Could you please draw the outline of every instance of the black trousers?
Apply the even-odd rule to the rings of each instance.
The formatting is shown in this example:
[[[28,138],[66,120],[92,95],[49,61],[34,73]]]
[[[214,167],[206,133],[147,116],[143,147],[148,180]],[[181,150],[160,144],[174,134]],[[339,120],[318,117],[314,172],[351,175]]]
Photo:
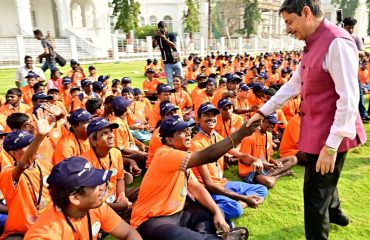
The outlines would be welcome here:
[[[337,184],[347,153],[348,152],[338,153],[336,160],[334,172],[323,175],[319,172],[316,172],[316,165],[319,155],[306,154],[307,164],[305,168],[304,187],[304,209],[305,229],[306,239],[315,240],[328,239],[330,223],[330,216],[334,216],[340,212],[340,203],[337,190]]]
[[[215,229],[213,221],[213,215],[201,205],[187,200],[186,204],[183,210],[173,215],[151,218],[140,225],[137,229],[144,240],[216,240],[221,239],[215,235]]]

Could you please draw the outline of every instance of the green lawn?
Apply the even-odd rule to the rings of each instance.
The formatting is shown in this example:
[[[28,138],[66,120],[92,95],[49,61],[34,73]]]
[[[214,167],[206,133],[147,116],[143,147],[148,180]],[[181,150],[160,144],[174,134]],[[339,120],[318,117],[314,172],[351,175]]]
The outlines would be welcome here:
[[[280,179],[275,188],[271,190],[267,198],[263,204],[256,209],[245,209],[245,215],[236,221],[236,225],[248,227],[251,235],[250,239],[263,240],[304,239],[303,210],[303,179],[304,169],[301,167],[294,167],[295,176]],[[342,202],[342,208],[351,220],[351,224],[347,227],[338,227],[334,225],[331,226],[330,239],[353,240],[370,239],[370,229],[369,225],[370,219],[370,143],[368,143],[361,148],[352,150],[348,156],[339,183],[339,192]],[[133,81],[133,86],[137,87],[141,87],[141,82],[144,78],[142,74],[144,62],[131,62],[133,63],[105,64],[95,64],[99,74],[109,74],[114,78],[121,78],[128,75]],[[4,94],[8,88],[14,86],[14,77],[15,69],[0,69],[0,94]],[[229,180],[238,180],[237,171],[236,166],[225,173]],[[370,137],[370,125],[366,124],[366,130]],[[133,185],[138,185],[140,179],[137,179]],[[67,67],[61,70],[66,72]],[[88,66],[84,66],[86,70]]]

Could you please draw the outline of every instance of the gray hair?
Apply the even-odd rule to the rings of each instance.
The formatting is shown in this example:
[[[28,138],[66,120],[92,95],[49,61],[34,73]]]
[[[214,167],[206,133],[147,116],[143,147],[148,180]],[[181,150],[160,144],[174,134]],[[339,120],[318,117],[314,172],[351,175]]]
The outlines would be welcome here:
[[[323,16],[323,13],[321,9],[321,1],[319,0],[285,0],[279,10],[279,14],[281,14],[284,12],[291,14],[291,13],[295,13],[299,16],[301,16],[302,11],[305,6],[309,7],[312,12],[314,16],[319,17]]]

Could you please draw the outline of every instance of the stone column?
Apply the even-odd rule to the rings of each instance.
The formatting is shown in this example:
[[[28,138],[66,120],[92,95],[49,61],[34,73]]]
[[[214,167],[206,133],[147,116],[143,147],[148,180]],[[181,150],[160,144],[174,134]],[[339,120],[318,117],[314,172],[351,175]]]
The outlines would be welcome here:
[[[200,56],[203,57],[205,56],[205,39],[202,35],[200,38]]]
[[[16,38],[17,42],[18,54],[19,59],[19,63],[21,66],[24,62],[24,58],[26,54],[25,49],[24,40],[23,35],[17,35]]]
[[[78,55],[77,46],[76,39],[74,35],[70,35],[69,38],[70,43],[71,57],[73,59],[78,60]]]
[[[221,48],[220,46],[221,50],[220,49],[222,55],[223,53],[224,55],[225,49],[225,37],[221,37],[220,40],[220,44]]]
[[[31,11],[30,0],[16,0],[17,13],[18,17],[18,25],[19,29],[18,30],[19,34],[24,35],[33,36],[33,29],[32,22]]]
[[[69,4],[65,3],[67,2],[63,0],[55,0],[56,5],[57,9],[58,18],[59,26],[59,32],[61,37],[67,37],[66,27],[71,27],[71,21],[70,8]]]
[[[152,36],[147,36],[146,39],[147,45],[148,57],[149,59],[153,59],[154,58],[153,53],[152,40]]]

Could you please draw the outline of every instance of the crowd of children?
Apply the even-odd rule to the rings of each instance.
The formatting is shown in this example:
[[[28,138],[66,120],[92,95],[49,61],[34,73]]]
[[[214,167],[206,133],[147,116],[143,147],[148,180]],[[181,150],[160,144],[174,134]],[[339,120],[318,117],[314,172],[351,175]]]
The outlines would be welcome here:
[[[76,60],[70,60],[71,71],[64,74],[54,67],[48,80],[36,70],[16,74],[25,78],[17,81],[17,86],[8,90],[0,111],[0,200],[0,223],[2,227],[1,239],[98,239],[108,234],[123,239],[237,239],[247,238],[248,229],[235,227],[232,220],[243,215],[243,208],[259,206],[268,195],[268,190],[274,187],[278,178],[293,174],[291,168],[297,164],[305,165],[305,158],[297,149],[300,124],[300,96],[291,99],[275,113],[266,117],[262,122],[247,128],[244,123],[288,80],[299,65],[301,53],[297,51],[266,53],[256,56],[245,54],[213,53],[203,58],[193,54],[183,61],[183,75],[173,77],[173,86],[166,83],[163,67],[156,59],[147,61],[141,88],[132,88],[131,78],[113,79],[108,75],[99,75],[99,69],[89,65],[87,75]],[[364,59],[359,70],[359,80],[365,92],[370,92],[368,61]],[[224,177],[224,173],[232,164],[237,164],[240,181],[230,181]],[[144,175],[140,188],[130,188],[133,178]],[[197,84],[192,91],[191,84]],[[279,156],[273,154],[278,150]]]

